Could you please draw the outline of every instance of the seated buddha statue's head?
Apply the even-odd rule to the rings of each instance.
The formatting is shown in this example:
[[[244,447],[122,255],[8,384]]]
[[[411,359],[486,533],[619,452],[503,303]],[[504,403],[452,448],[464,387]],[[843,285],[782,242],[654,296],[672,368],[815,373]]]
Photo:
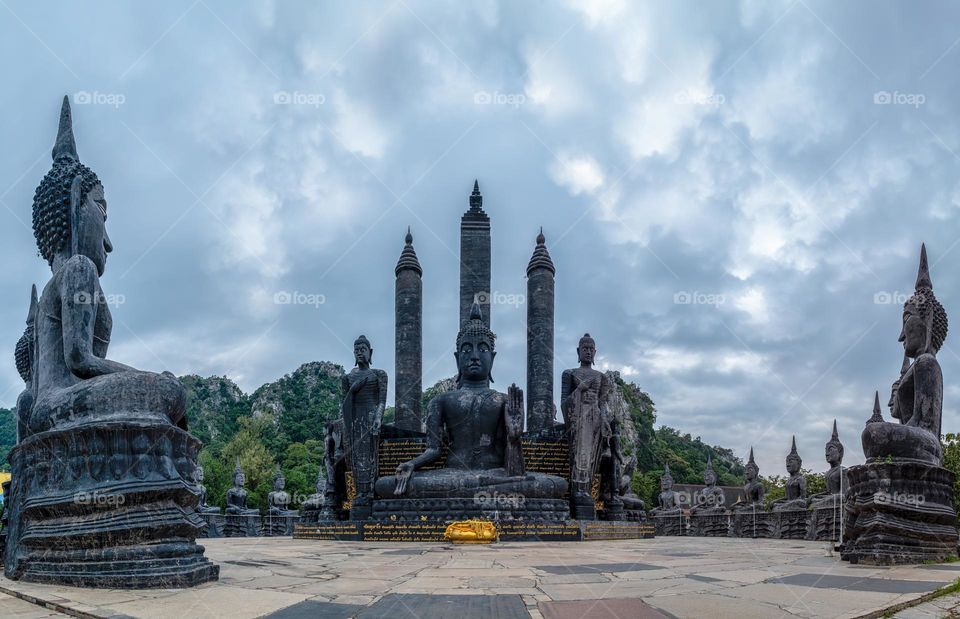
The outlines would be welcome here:
[[[947,316],[945,310],[934,295],[928,267],[925,245],[922,245],[917,279],[914,294],[904,303],[902,330],[898,341],[903,343],[906,357],[915,358],[925,353],[936,355],[945,340],[948,328]]]
[[[826,461],[832,466],[838,466],[842,461],[844,453],[844,448],[839,439],[837,429],[836,420],[834,420],[832,436],[830,440],[826,443],[825,450]]]
[[[792,444],[790,453],[786,456],[786,467],[789,474],[794,475],[800,472],[802,460],[797,451],[795,437],[792,437]]]
[[[481,310],[478,303],[474,303],[471,309],[470,318],[463,323],[457,337],[456,344],[457,348],[455,354],[458,370],[457,383],[485,384],[492,382],[492,367],[495,356],[495,344],[496,336],[483,322]]]
[[[57,139],[52,152],[53,164],[37,188],[34,196],[32,220],[34,233],[40,255],[54,268],[56,262],[78,254],[86,256],[95,264],[99,275],[103,275],[107,255],[113,248],[105,227],[107,206],[102,185],[94,172],[79,162],[72,129],[72,120],[68,97],[64,97]]]

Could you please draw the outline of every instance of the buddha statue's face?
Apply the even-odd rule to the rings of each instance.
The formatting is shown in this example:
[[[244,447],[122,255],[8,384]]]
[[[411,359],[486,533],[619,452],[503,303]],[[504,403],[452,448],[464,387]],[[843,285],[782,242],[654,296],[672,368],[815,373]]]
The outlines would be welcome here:
[[[704,483],[708,486],[712,486],[716,484],[716,476],[715,472],[711,470],[704,471]]]
[[[204,471],[203,467],[198,466],[195,470],[194,479],[199,483],[204,481]]]
[[[786,460],[786,467],[789,474],[793,475],[799,472],[801,465],[800,459],[789,457]]]
[[[100,276],[104,273],[107,254],[111,252],[113,247],[105,228],[107,208],[102,185],[96,184],[86,195],[77,213],[79,220],[76,226],[78,236],[76,240],[78,253],[87,257],[94,262]]]
[[[463,337],[457,355],[458,368],[462,377],[469,382],[480,382],[489,380],[492,365],[495,355],[491,342],[485,336],[469,334]]]
[[[753,466],[747,466],[745,470],[746,478],[748,482],[756,481],[758,474],[758,469]]]
[[[825,446],[825,456],[826,460],[831,466],[835,466],[839,464],[842,460],[842,456],[839,449],[835,444],[830,443]]]
[[[578,357],[580,363],[589,365],[593,364],[596,352],[596,348],[594,343],[588,340],[588,341],[581,342],[577,349]]]
[[[285,485],[285,480],[283,477],[279,477],[274,480],[273,487],[275,491],[280,491],[284,489]]]
[[[235,487],[242,487],[245,482],[245,476],[243,472],[239,472],[234,474],[233,481]]]
[[[358,367],[366,367],[370,365],[372,354],[372,349],[364,342],[359,342],[354,344],[354,350],[355,360]]]
[[[662,492],[666,492],[672,489],[673,483],[673,479],[666,477],[662,477],[660,483],[660,487]]]
[[[926,347],[927,331],[926,321],[920,315],[915,304],[909,301],[904,307],[902,331],[899,340],[903,344],[906,355],[911,358],[915,358],[924,352]]]

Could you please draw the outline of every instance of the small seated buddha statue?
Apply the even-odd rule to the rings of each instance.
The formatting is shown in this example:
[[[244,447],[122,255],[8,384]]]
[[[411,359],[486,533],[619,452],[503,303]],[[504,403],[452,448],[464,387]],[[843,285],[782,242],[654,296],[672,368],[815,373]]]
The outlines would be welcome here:
[[[764,506],[765,488],[763,484],[759,479],[759,468],[755,461],[753,449],[751,446],[748,462],[745,467],[746,482],[744,486],[744,500],[737,502],[731,507],[732,511],[764,511]]]
[[[241,467],[239,456],[236,460],[236,466],[233,475],[233,487],[228,490],[226,496],[226,513],[230,515],[259,515],[259,509],[247,509],[247,492],[244,488],[245,480],[245,475]]]
[[[717,486],[717,475],[713,468],[711,455],[708,452],[708,457],[703,476],[705,487],[697,492],[694,497],[694,504],[691,508],[691,515],[697,514],[704,515],[725,512],[725,497],[722,489]]]
[[[786,467],[789,475],[785,484],[785,497],[771,502],[771,508],[774,512],[783,511],[805,510],[809,507],[806,495],[806,478],[801,472],[802,460],[797,452],[795,439],[795,435],[792,439],[791,450],[786,458]]]
[[[831,468],[824,474],[827,491],[810,496],[810,501],[813,509],[829,507],[839,503],[841,495],[849,486],[846,480],[846,473],[842,464],[844,448],[838,437],[837,424],[835,419],[833,425],[832,436],[825,446],[825,458]]]
[[[651,510],[651,514],[655,516],[670,516],[679,515],[682,510],[678,495],[672,490],[674,482],[669,468],[669,464],[665,463],[664,471],[661,477],[660,484],[661,491],[658,497],[658,507]]]
[[[279,466],[277,464],[273,481],[273,491],[269,493],[267,498],[268,506],[268,514],[276,516],[296,515],[296,510],[289,510],[290,496],[285,490],[285,479]]]
[[[894,384],[891,400],[891,414],[900,424],[884,422],[878,413],[867,424],[861,438],[867,464],[888,458],[919,462],[940,466],[943,459],[943,450],[940,442],[943,390],[942,370],[936,356],[947,335],[948,323],[946,312],[934,295],[925,246],[922,246],[914,294],[905,302],[902,317],[902,328],[899,338],[904,348],[904,361],[900,377]]]
[[[207,489],[203,483],[204,479],[204,470],[203,466],[198,464],[195,469],[194,476],[194,482],[198,489],[200,496],[198,506],[196,511],[200,513],[220,513],[220,508],[215,506],[209,506],[207,503]]]
[[[626,460],[622,472],[619,485],[619,494],[625,511],[638,511],[642,512],[646,510],[644,501],[632,491],[632,480],[638,464],[636,455],[631,455]]]
[[[514,493],[527,499],[563,499],[568,485],[564,478],[525,470],[520,440],[523,423],[523,392],[514,384],[506,394],[490,389],[492,364],[495,356],[495,335],[483,321],[479,304],[473,303],[469,320],[463,323],[456,340],[457,389],[440,394],[429,401],[426,421],[427,449],[419,456],[398,466],[395,475],[380,477],[375,483],[375,494],[381,498],[475,498],[478,492]],[[424,471],[420,468],[439,459],[445,439],[448,451],[444,468]]]
[[[35,320],[35,390],[28,431],[33,433],[82,425],[86,423],[136,419],[169,423],[186,430],[185,391],[174,374],[145,372],[106,358],[112,330],[112,318],[100,284],[108,255],[114,248],[105,228],[107,205],[102,184],[95,173],[79,161],[73,134],[69,102],[65,96],[61,113],[59,132],[53,151],[53,165],[36,190],[33,205],[33,228],[39,252],[51,268],[52,276],[40,294]]]

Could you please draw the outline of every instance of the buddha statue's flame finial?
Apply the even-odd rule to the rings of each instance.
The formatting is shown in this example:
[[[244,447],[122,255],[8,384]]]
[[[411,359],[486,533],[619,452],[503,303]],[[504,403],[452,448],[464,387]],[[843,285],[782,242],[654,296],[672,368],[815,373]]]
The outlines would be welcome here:
[[[672,476],[669,467],[669,463],[665,461],[664,469],[663,473],[661,477],[663,479],[668,479],[672,480]]]
[[[238,455],[236,458],[236,463],[234,473],[234,475],[238,474],[243,472],[241,466],[240,458]]]
[[[920,260],[915,288],[919,290],[922,288],[933,289],[929,271],[928,262],[925,244],[921,244],[921,249]]]
[[[708,452],[707,462],[706,465],[705,470],[708,471],[713,471],[712,458],[711,454],[712,453]]]
[[[835,418],[833,421],[833,427],[832,431],[831,440],[836,441],[840,440],[839,439],[838,434],[837,423]]]
[[[67,157],[75,160],[79,160],[76,148],[72,125],[72,115],[68,96],[64,95],[59,122],[58,134],[52,152],[52,158],[55,160],[61,157]]]

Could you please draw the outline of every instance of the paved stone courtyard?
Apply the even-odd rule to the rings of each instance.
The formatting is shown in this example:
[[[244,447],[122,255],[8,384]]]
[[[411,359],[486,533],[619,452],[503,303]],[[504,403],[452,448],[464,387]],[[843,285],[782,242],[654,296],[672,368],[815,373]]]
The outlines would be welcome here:
[[[850,566],[827,554],[826,544],[798,541],[660,537],[653,540],[571,543],[504,543],[488,546],[465,546],[301,541],[288,538],[204,539],[209,557],[221,566],[221,581],[188,590],[87,590],[0,580],[1,589],[47,603],[47,608],[7,595],[0,595],[0,616],[22,619],[59,616],[58,609],[82,617],[127,617],[150,618],[201,617],[298,619],[302,618],[345,619],[350,617],[404,619],[421,617],[578,618],[736,617],[859,617],[918,599],[960,578],[960,564],[886,568]],[[902,617],[946,617],[959,600],[947,597],[896,614]]]

